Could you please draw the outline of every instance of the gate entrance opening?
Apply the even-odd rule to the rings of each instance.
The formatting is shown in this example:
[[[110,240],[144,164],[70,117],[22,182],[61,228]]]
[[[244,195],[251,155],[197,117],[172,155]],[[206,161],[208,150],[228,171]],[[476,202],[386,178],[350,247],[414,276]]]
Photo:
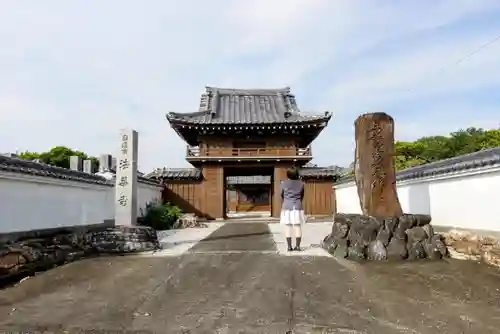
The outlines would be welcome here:
[[[273,189],[272,185],[273,177],[273,168],[250,168],[225,168],[224,174],[225,180],[225,193],[226,197],[225,201],[226,213],[226,217],[266,216],[271,216],[272,210],[272,199]]]

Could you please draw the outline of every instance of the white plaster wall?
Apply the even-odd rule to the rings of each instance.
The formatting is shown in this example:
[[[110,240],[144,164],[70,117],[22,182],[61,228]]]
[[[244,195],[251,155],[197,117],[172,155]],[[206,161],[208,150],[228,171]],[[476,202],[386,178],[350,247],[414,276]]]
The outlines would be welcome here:
[[[446,180],[439,180],[429,183],[429,189],[431,205],[430,213],[433,219],[433,224],[444,226],[493,231],[500,231],[500,169],[492,170],[487,173],[479,173],[463,177]]]
[[[495,167],[464,172],[397,183],[398,196],[404,212],[416,214],[431,214],[433,225],[476,230],[500,231],[500,167]],[[361,210],[354,182],[335,186],[337,205],[337,212],[354,213],[361,213]]]
[[[336,208],[337,212],[346,213],[353,213],[362,214],[356,187],[354,182],[346,184],[342,184],[334,187],[335,189]]]
[[[37,177],[18,174],[0,175],[0,233],[4,233],[24,231],[100,223],[105,219],[112,219],[114,215],[114,193],[112,187],[44,177]]]
[[[114,218],[115,210],[115,194],[114,187],[43,177],[39,177],[15,173],[0,173],[0,233],[7,233],[42,229],[103,223],[106,220]],[[138,208],[144,208],[146,203],[161,198],[162,187],[146,184],[138,183]]]
[[[159,186],[151,185],[143,183],[138,183],[138,195],[137,193],[138,208],[137,210],[139,217],[145,208],[147,203],[161,201],[162,191],[163,187]]]

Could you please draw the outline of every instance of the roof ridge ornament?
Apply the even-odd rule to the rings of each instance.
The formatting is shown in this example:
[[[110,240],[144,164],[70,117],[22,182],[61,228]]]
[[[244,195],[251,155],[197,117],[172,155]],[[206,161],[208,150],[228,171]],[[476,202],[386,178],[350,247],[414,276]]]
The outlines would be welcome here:
[[[274,95],[278,93],[285,95],[291,94],[290,93],[291,88],[287,86],[280,88],[223,88],[219,87],[205,86],[206,91],[204,94],[214,93],[218,92],[221,95],[256,95],[265,96]]]
[[[207,106],[210,110],[211,115],[212,117],[216,116],[218,112],[219,100],[219,90],[217,90],[212,94],[211,99],[209,98],[208,104]]]

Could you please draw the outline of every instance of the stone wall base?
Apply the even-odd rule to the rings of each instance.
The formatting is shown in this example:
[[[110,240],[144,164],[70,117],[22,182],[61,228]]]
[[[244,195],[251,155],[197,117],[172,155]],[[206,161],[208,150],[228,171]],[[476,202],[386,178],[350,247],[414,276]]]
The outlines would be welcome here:
[[[488,235],[484,232],[478,233],[470,231],[458,230],[453,229],[443,233],[445,243],[452,258],[463,260],[470,260],[479,261],[496,266],[500,266],[500,240],[497,236]]]
[[[81,229],[77,231],[63,233],[59,231],[55,233],[36,238],[21,238],[15,241],[11,240],[0,244],[0,279],[18,275],[25,275],[40,271],[85,257],[96,256],[102,254],[118,254],[156,250],[160,248],[156,232],[153,228],[139,226],[127,227],[123,226],[107,227],[103,226],[90,229]]]
[[[385,217],[374,217],[357,214],[348,214],[340,213],[335,215],[331,233],[325,237],[321,246],[334,256],[356,260],[377,260],[434,259],[440,259],[449,255],[442,236],[435,233],[430,223],[431,217],[427,215],[420,215],[404,214],[401,218]]]

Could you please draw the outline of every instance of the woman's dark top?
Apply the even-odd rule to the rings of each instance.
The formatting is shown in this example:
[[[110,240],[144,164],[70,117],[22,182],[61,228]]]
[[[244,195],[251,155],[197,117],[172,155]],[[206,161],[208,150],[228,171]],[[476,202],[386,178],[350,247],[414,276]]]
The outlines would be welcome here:
[[[302,202],[304,195],[304,183],[300,180],[284,180],[281,184],[281,196],[283,200],[282,206],[282,210],[303,210]]]

